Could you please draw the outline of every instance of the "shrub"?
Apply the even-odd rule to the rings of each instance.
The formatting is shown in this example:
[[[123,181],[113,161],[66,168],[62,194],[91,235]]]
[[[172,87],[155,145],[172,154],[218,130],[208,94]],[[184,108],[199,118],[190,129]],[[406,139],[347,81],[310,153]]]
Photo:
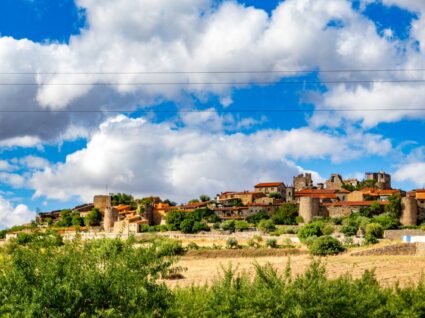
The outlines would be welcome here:
[[[239,245],[237,239],[233,237],[231,237],[227,239],[226,244],[226,248],[230,249],[239,248]]]
[[[208,217],[207,219],[208,223],[214,223],[221,222],[220,216],[219,218],[216,214],[213,214],[209,216]]]
[[[323,235],[332,235],[330,234],[334,233],[334,227],[332,225],[328,224],[326,224],[323,228],[322,233],[323,231]]]
[[[267,239],[266,244],[267,247],[274,248],[278,248],[277,240],[273,238],[269,239]]]
[[[318,255],[322,256],[327,255],[333,255],[345,251],[345,249],[339,240],[336,239],[330,236],[321,236],[323,237],[319,237],[309,246],[309,250],[312,255]]]
[[[235,230],[235,221],[233,220],[228,220],[226,221],[221,223],[221,226],[222,230],[227,231],[234,232]]]
[[[197,233],[201,231],[210,231],[210,229],[208,225],[203,221],[201,222],[195,221],[192,228],[192,233]]]
[[[381,224],[384,229],[385,230],[390,229],[394,229],[398,227],[399,225],[399,220],[390,214],[388,213],[383,213],[383,214],[376,216],[373,217],[373,222]]]
[[[180,223],[180,229],[182,233],[186,233],[191,234],[189,233],[194,233],[194,229],[195,222],[193,219],[189,218],[185,219]]]
[[[180,229],[180,225],[183,221],[185,218],[183,212],[176,210],[170,210],[166,215],[165,219],[169,230],[174,231],[178,230]]]
[[[261,246],[259,242],[257,242],[254,238],[250,238],[247,242],[247,244],[249,247],[258,248]]]
[[[301,224],[304,223],[304,220],[302,216],[296,216],[295,220],[297,224]]]
[[[184,248],[182,247],[182,243],[179,241],[168,239],[163,239],[158,241],[157,246],[157,253],[159,257],[180,255],[184,254]]]
[[[373,244],[377,242],[379,238],[381,238],[383,237],[384,229],[381,224],[375,223],[371,223],[367,225],[365,231],[365,239],[366,243],[371,244]]]
[[[285,203],[280,206],[276,212],[272,217],[273,222],[276,224],[288,225],[292,225],[297,224],[296,219],[296,218],[298,214],[298,207],[296,204],[292,203]]]
[[[186,249],[187,247],[187,250],[198,250],[199,248],[199,247],[195,242],[191,242],[187,245]]]
[[[88,214],[85,218],[84,221],[85,225],[90,226],[99,226],[101,221],[102,216],[98,208],[93,208]]]
[[[315,222],[305,225],[299,230],[297,235],[301,242],[303,242],[309,237],[315,236],[318,237],[322,235],[323,234],[322,229],[323,224],[322,224],[318,222]]]
[[[249,223],[257,225],[261,220],[266,220],[270,218],[270,217],[265,210],[261,210],[260,212],[250,215],[246,218],[246,221]]]
[[[55,247],[63,245],[63,237],[56,232],[52,231],[44,232],[26,233],[24,232],[18,233],[17,237],[15,241],[18,245],[28,245],[34,247]]]
[[[269,219],[270,220],[263,220],[259,222],[258,227],[261,231],[266,232],[271,232],[275,230],[277,230],[276,229],[275,225],[273,221]]]
[[[249,223],[245,221],[235,221],[235,230],[239,231],[243,231],[248,229],[249,227]]]
[[[217,230],[220,229],[220,224],[221,223],[217,222],[213,224],[213,229]]]
[[[356,226],[348,225],[343,225],[340,230],[345,236],[352,236],[356,235],[357,231],[357,227]]]

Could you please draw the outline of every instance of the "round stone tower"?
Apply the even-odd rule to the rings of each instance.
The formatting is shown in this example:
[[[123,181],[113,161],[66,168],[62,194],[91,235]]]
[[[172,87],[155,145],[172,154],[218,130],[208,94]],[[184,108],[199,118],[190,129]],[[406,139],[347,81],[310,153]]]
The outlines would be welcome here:
[[[318,198],[306,197],[302,197],[300,198],[299,211],[299,215],[303,218],[304,222],[304,223],[308,223],[312,221],[314,216],[318,216],[319,214],[319,200]]]
[[[118,221],[118,211],[115,209],[111,207],[106,207],[104,211],[103,225],[105,233],[106,232],[112,232],[114,227],[114,223]]]
[[[418,207],[416,199],[408,197],[404,197],[401,199],[402,207],[402,211],[400,219],[400,223],[405,226],[417,225],[418,215]]]
[[[109,207],[111,207],[111,196],[107,195],[97,195],[95,196],[94,197],[94,207],[98,209],[103,213],[104,213],[106,208]]]

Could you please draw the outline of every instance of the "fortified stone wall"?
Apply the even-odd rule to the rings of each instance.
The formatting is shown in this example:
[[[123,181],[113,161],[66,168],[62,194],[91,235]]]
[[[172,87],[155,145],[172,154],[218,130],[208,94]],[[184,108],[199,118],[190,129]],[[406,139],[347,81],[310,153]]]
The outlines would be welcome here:
[[[402,207],[402,213],[400,219],[400,223],[405,226],[415,225],[417,224],[418,216],[418,207],[416,199],[408,197],[404,197],[401,199]]]
[[[107,195],[96,195],[94,198],[94,207],[98,209],[103,213],[104,213],[106,208],[109,207],[111,207],[111,196]]]
[[[320,203],[318,198],[306,197],[301,197],[300,200],[299,210],[299,214],[303,219],[305,223],[308,223],[312,221],[315,216],[319,216],[321,214],[319,213]]]

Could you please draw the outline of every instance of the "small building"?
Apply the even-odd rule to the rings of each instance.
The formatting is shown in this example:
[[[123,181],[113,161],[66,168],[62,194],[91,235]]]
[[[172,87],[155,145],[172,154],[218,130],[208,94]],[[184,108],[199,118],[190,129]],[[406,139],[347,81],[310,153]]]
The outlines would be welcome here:
[[[304,189],[312,188],[313,186],[313,182],[311,173],[307,173],[303,174],[299,174],[298,176],[293,177],[293,184],[295,191],[298,191]]]
[[[366,172],[365,175],[365,180],[370,180],[375,181],[375,184],[377,188],[383,190],[387,190],[391,189],[391,176],[382,171],[378,172]]]
[[[402,195],[402,191],[394,189],[388,190],[384,190],[368,188],[365,188],[358,191],[354,191],[348,194],[347,197],[347,201],[353,202],[358,201],[388,201],[389,198],[393,195]]]
[[[325,182],[325,188],[331,190],[341,190],[344,184],[342,177],[338,174],[332,174],[329,179]]]
[[[267,196],[262,192],[255,192],[245,191],[241,192],[224,192],[217,196],[217,202],[222,204],[225,205],[232,201],[233,200],[237,199],[241,200],[242,204],[245,206],[252,203],[256,200],[256,199]]]
[[[282,198],[286,198],[286,187],[284,183],[282,182],[266,182],[262,183],[258,183],[254,188],[254,192],[261,192],[267,195],[274,193],[276,193],[280,194]]]
[[[338,194],[338,190],[321,189],[303,189],[305,190],[296,191],[295,194],[295,200],[296,200],[298,204],[301,197],[306,197],[317,198],[319,199],[321,203],[326,202],[330,203],[332,202],[336,202],[340,200],[337,195]]]

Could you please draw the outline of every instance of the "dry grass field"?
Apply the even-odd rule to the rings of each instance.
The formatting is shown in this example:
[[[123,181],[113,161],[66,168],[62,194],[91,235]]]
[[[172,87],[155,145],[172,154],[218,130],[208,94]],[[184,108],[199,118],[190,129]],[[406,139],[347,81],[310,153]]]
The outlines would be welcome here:
[[[312,259],[308,254],[289,255],[280,254],[254,257],[231,254],[227,256],[215,257],[203,257],[189,254],[180,258],[178,265],[188,269],[183,273],[184,279],[171,281],[167,281],[167,284],[172,287],[179,286],[202,285],[210,282],[221,273],[222,266],[227,267],[231,264],[239,273],[243,272],[253,275],[255,271],[253,264],[256,262],[262,265],[269,263],[273,265],[281,274],[285,268],[290,259],[291,268],[294,275],[304,272]],[[383,286],[392,286],[398,281],[402,287],[412,283],[417,283],[421,279],[421,275],[425,272],[425,256],[351,256],[347,254],[342,255],[329,257],[322,259],[326,266],[328,276],[332,278],[337,277],[346,273],[350,273],[354,277],[360,277],[365,270],[375,270],[376,277]]]

